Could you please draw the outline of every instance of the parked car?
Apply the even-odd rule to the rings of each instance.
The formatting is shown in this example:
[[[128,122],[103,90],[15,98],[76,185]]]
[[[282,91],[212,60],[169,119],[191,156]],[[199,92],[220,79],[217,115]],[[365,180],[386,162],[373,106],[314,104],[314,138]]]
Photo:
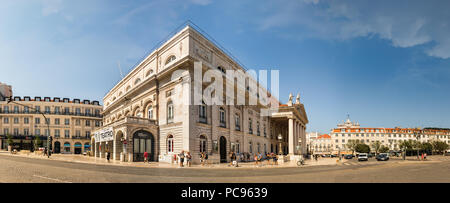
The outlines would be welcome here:
[[[379,153],[381,154],[377,155],[376,159],[378,160],[376,161],[385,161],[389,160],[389,157],[387,153]]]
[[[338,157],[336,156],[338,155],[334,154],[329,155],[333,158]]]
[[[353,155],[351,154],[348,154],[344,155],[344,158],[347,159],[352,159],[353,157]]]
[[[358,161],[368,161],[368,154],[366,153],[362,153],[358,154]]]

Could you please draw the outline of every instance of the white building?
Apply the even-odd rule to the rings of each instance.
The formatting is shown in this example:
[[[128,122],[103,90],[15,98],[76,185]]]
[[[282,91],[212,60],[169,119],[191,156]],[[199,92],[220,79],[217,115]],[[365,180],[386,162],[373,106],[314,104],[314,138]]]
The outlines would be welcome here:
[[[171,162],[175,154],[188,151],[192,154],[194,163],[199,163],[200,152],[207,152],[212,162],[229,162],[229,152],[255,154],[269,152],[282,153],[290,157],[306,153],[306,125],[308,121],[304,106],[300,101],[299,94],[294,102],[291,94],[288,104],[280,105],[279,101],[264,90],[262,94],[249,85],[256,82],[251,77],[245,78],[246,87],[240,86],[225,76],[230,72],[245,72],[244,68],[218,46],[191,26],[186,26],[151,53],[106,94],[104,98],[103,121],[105,127],[95,132],[92,141],[96,157],[105,157],[107,151],[112,152],[112,159],[124,161],[143,161],[143,152],[149,152],[151,161]],[[223,95],[215,89],[208,95],[212,82],[202,83],[201,79],[207,77],[211,70],[215,74],[214,80],[222,80],[228,85],[237,89],[237,96]],[[209,104],[207,100],[202,100],[201,93],[223,102],[224,105],[217,104]],[[253,105],[236,105],[239,99],[249,100],[255,98],[260,99]],[[259,102],[267,96],[267,102]],[[196,79],[199,72],[200,85]],[[198,96],[200,91],[200,101]]]
[[[375,128],[361,128],[358,122],[352,123],[349,118],[342,123],[337,125],[338,127],[331,130],[330,135],[334,146],[334,150],[348,150],[346,144],[351,140],[359,140],[359,142],[364,143],[370,146],[373,142],[379,141],[383,145],[387,147],[391,150],[400,150],[400,145],[401,141],[412,140],[417,140],[421,142],[430,142],[434,140],[438,140],[446,142],[450,144],[450,129],[428,128],[400,128],[402,127],[388,128],[381,127]]]

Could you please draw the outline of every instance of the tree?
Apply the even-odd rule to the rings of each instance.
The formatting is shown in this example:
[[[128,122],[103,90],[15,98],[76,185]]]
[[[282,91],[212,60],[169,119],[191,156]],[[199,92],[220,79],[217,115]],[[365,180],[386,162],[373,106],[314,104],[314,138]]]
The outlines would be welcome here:
[[[413,146],[411,141],[407,140],[405,141],[400,141],[399,147],[402,149],[410,150],[413,149]]]
[[[423,142],[422,144],[421,142],[421,147],[420,147],[422,151],[424,151],[426,153],[432,153],[433,147],[431,143],[427,142]]]
[[[368,145],[364,144],[360,143],[362,144],[357,144],[355,148],[355,151],[361,153],[369,153],[370,151],[370,147]]]
[[[376,154],[378,154],[379,150],[381,146],[381,142],[380,141],[376,141],[372,143],[371,142],[371,147],[374,149]]]
[[[347,144],[346,145],[347,148],[351,150],[352,150],[352,153],[353,155],[356,149],[356,147],[359,143],[359,140],[348,140]]]
[[[385,153],[389,152],[389,147],[382,145],[379,150],[380,153]]]
[[[42,147],[42,141],[38,135],[36,135],[34,141],[34,146],[35,144],[34,148],[35,150],[39,148],[41,145]]]
[[[8,134],[7,135],[7,143],[10,147],[11,146],[15,143],[14,142],[12,138],[12,135]]]
[[[444,153],[445,156],[445,152],[449,147],[450,146],[446,143],[442,141],[434,141],[432,142],[433,150],[438,152],[439,153]]]

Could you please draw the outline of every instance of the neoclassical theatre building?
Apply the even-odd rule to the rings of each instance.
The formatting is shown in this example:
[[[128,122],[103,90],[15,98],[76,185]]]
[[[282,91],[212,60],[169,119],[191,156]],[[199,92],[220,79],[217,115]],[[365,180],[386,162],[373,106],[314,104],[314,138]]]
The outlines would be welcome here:
[[[105,158],[107,152],[111,152],[111,159],[123,161],[142,161],[144,152],[148,152],[150,156],[150,161],[171,162],[174,154],[178,154],[182,151],[189,151],[193,157],[193,163],[200,163],[200,152],[208,153],[210,162],[225,162],[230,161],[229,152],[255,154],[272,152],[285,154],[286,160],[306,153],[305,138],[306,125],[308,121],[304,106],[300,101],[299,94],[295,100],[290,94],[288,104],[282,104],[273,96],[266,92],[268,96],[266,104],[259,102],[255,105],[230,105],[207,104],[203,101],[198,104],[195,103],[195,86],[194,73],[195,66],[201,62],[201,78],[209,70],[218,70],[224,74],[219,77],[225,77],[227,71],[232,70],[246,71],[241,65],[215,43],[195,28],[189,25],[180,30],[147,56],[139,63],[103,97],[103,126],[94,132],[91,142],[96,157]],[[247,100],[254,92],[249,86],[244,90]],[[208,84],[200,84],[202,91],[208,88]],[[230,99],[224,94],[222,98]],[[262,114],[263,108],[267,113]]]
[[[91,148],[90,143],[91,133],[102,125],[102,114],[101,116],[102,107],[98,101],[94,101],[64,98],[36,97],[32,98],[27,96],[24,97],[14,96],[9,104],[6,98],[0,99],[0,145],[2,150],[8,149],[8,136],[10,136],[13,142],[13,148],[20,150],[33,150],[34,142],[37,136],[42,142],[42,146],[47,146],[47,136],[52,136],[53,140],[51,149],[55,153],[61,153],[80,154],[89,151]],[[48,126],[45,119],[41,113],[43,113],[48,120]]]

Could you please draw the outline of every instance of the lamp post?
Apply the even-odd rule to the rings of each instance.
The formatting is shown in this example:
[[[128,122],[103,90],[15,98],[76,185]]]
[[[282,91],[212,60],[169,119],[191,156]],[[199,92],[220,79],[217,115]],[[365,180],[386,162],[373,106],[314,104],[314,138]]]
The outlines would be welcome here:
[[[339,161],[341,161],[340,148],[341,147],[337,146],[338,150],[338,153]]]
[[[419,141],[420,135],[421,134],[417,133],[417,131],[414,131],[414,135],[416,139],[417,143],[416,141],[416,146],[415,146],[417,149],[417,159],[419,159]]]
[[[50,145],[51,147],[50,138],[50,132],[49,123],[45,115],[41,111],[34,108],[33,107],[18,103],[14,101],[13,101],[12,97],[9,97],[7,104],[11,103],[22,106],[30,108],[30,109],[34,110],[39,113],[43,116],[47,125],[48,130],[47,141],[47,153],[48,159],[50,156]]]
[[[282,155],[283,153],[282,148],[282,144],[281,143],[283,138],[281,132],[278,136],[279,144],[279,155]]]

